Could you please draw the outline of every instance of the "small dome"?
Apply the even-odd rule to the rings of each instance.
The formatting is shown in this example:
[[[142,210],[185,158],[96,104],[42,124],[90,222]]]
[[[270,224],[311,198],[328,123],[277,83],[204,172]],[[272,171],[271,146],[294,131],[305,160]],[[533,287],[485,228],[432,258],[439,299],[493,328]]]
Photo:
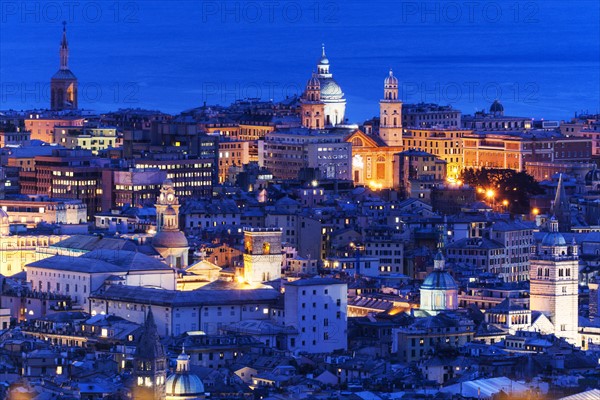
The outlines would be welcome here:
[[[165,188],[170,187],[174,187],[174,183],[173,182],[171,179],[167,179],[163,182],[162,187]]]
[[[314,73],[308,81],[307,84],[308,87],[320,87],[320,82],[318,78],[317,78],[315,74]]]
[[[567,244],[565,239],[563,235],[561,233],[557,232],[549,232],[543,237],[542,242],[542,246],[564,246]]]
[[[444,270],[433,270],[427,277],[421,286],[421,289],[438,290],[457,290],[458,286],[456,282],[452,276],[448,272]]]
[[[585,174],[585,183],[586,185],[590,185],[594,182],[600,181],[600,170],[595,168]]]
[[[490,107],[490,112],[493,113],[504,112],[504,108],[502,104],[497,100],[495,100]]]
[[[438,251],[436,255],[435,256],[434,260],[437,261],[444,261],[444,257],[441,251]]]
[[[391,70],[390,68],[389,74],[385,79],[384,81],[384,85],[387,86],[397,86],[398,84],[398,80],[393,74],[392,68]]]
[[[156,234],[152,240],[152,246],[156,248],[184,248],[189,247],[188,241],[183,232],[179,231],[172,231],[162,230]]]
[[[184,398],[194,396],[203,396],[205,391],[203,383],[197,375],[188,373],[176,373],[169,376],[166,381],[166,395],[170,397],[182,397]]]

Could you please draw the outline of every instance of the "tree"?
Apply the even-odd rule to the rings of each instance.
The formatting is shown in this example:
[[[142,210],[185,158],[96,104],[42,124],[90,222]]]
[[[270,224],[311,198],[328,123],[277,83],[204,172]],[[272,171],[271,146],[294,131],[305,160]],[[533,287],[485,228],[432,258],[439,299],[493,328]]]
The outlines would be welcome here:
[[[528,214],[530,210],[529,200],[531,196],[544,193],[542,189],[532,176],[524,172],[520,172],[510,169],[492,169],[486,168],[476,169],[470,168],[462,171],[460,179],[464,182],[476,188],[481,199],[491,200],[497,204],[502,204],[506,199],[507,205],[507,210],[512,213],[519,214]]]

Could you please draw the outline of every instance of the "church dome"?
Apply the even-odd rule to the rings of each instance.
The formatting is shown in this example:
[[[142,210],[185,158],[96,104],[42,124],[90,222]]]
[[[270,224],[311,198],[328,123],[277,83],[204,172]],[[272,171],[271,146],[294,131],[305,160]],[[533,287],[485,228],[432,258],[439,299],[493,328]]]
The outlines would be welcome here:
[[[542,241],[542,245],[545,246],[566,246],[566,241],[564,237],[561,233],[557,232],[549,232],[543,237]]]
[[[457,290],[458,286],[456,282],[452,276],[448,272],[444,270],[433,270],[427,277],[424,282],[421,286],[421,289],[436,290]]]
[[[589,186],[593,184],[593,182],[598,181],[600,181],[600,169],[595,168],[586,173],[585,178],[585,184]]]
[[[389,75],[385,78],[384,82],[384,85],[387,86],[397,86],[398,84],[398,79],[393,75],[393,71],[390,68]]]
[[[320,87],[320,82],[318,78],[317,78],[314,73],[308,81],[307,84],[308,87]]]
[[[166,396],[167,400],[178,399],[185,399],[187,400],[196,399],[204,396],[204,385],[198,376],[190,373],[190,356],[185,353],[185,346],[177,359],[177,367],[176,372],[167,378],[165,386],[166,390]]]
[[[172,231],[162,230],[156,234],[152,240],[152,246],[156,248],[183,248],[190,247],[184,233],[180,231]]]
[[[187,398],[194,396],[203,396],[205,391],[204,385],[200,378],[196,374],[182,373],[176,373],[169,376],[166,381],[166,396],[176,398],[178,397]]]
[[[330,99],[340,99],[344,96],[341,88],[337,82],[332,78],[320,78],[321,92],[321,96],[323,100]]]
[[[499,113],[504,112],[504,108],[502,104],[497,100],[495,100],[490,107],[490,112],[493,113]]]

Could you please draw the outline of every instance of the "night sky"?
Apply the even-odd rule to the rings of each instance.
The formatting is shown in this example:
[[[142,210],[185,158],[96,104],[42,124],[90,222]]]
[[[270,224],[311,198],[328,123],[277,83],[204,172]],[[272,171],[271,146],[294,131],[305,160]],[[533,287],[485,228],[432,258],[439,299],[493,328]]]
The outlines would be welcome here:
[[[71,55],[70,68],[79,79],[79,105],[87,110],[106,111],[135,106],[174,113],[206,103],[226,105],[243,96],[278,100],[300,92],[313,71],[324,42],[334,75],[348,99],[347,114],[351,122],[360,122],[377,114],[385,77],[390,66],[401,81],[401,97],[406,102],[432,102],[455,105],[466,114],[488,107],[496,97],[505,105],[506,114],[551,119],[568,119],[577,111],[600,112],[600,2],[596,1],[373,1],[153,1],[4,1],[0,5],[0,109],[23,109],[48,106],[48,81],[57,69],[62,20],[66,20]]]

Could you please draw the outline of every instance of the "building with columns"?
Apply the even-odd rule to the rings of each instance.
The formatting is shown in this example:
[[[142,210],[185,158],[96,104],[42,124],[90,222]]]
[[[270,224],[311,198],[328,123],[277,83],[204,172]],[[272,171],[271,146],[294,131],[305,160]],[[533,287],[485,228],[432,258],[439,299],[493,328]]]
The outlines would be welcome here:
[[[559,231],[558,221],[553,217],[550,221],[550,230],[544,237],[534,253],[530,257],[530,310],[539,311],[548,317],[554,328],[554,335],[565,339],[571,343],[579,345],[578,322],[578,278],[579,274],[578,265],[578,248],[576,243],[567,244],[564,237]]]
[[[73,109],[74,110],[78,108],[78,80],[68,66],[69,51],[66,33],[66,21],[63,24],[63,32],[60,49],[60,69],[55,73],[51,79],[50,87],[51,101],[51,109],[57,111]]]

